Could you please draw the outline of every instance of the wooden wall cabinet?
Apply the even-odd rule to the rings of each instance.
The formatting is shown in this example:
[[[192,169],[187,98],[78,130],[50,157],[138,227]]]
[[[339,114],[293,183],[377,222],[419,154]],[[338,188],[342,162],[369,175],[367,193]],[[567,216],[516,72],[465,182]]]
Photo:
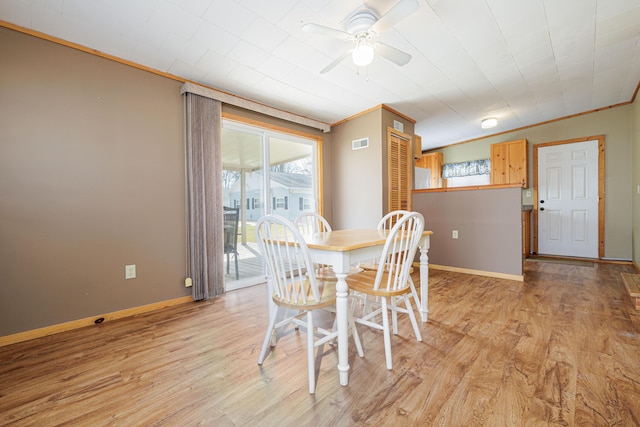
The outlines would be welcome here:
[[[528,187],[528,180],[527,139],[511,141],[502,143],[492,144],[490,157],[491,163],[491,184],[521,184],[524,188]]]
[[[418,167],[430,169],[430,188],[441,188],[443,183],[442,175],[443,159],[443,154],[440,152],[433,152],[435,153],[424,154],[417,160],[415,162],[415,166]]]

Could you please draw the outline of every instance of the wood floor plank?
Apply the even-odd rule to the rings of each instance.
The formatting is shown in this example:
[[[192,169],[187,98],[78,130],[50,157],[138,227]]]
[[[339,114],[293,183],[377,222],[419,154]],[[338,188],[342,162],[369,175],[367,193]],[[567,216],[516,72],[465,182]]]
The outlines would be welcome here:
[[[349,352],[350,382],[346,388],[339,385],[336,349],[327,343],[316,357],[317,388],[315,396],[308,393],[305,333],[291,329],[284,331],[261,367],[256,364],[267,322],[266,286],[233,291],[212,301],[181,305],[0,348],[0,426],[116,425],[137,426],[276,426],[303,425],[326,426],[396,426],[400,425],[459,426],[629,426],[640,425],[640,314],[629,299],[620,274],[634,271],[629,265],[595,263],[591,266],[525,261],[525,282],[512,281],[436,270],[430,270],[429,323],[419,325],[424,342],[417,342],[406,316],[400,316],[399,334],[392,336],[394,370],[385,370],[382,332],[359,326],[366,357],[360,359],[351,343]]]

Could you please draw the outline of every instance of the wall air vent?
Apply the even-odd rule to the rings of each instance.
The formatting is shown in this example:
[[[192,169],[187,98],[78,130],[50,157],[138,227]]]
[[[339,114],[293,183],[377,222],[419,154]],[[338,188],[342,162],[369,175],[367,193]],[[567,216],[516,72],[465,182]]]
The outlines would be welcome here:
[[[362,139],[353,140],[352,143],[352,149],[355,150],[359,149],[366,148],[369,146],[369,139],[367,138],[360,138]]]

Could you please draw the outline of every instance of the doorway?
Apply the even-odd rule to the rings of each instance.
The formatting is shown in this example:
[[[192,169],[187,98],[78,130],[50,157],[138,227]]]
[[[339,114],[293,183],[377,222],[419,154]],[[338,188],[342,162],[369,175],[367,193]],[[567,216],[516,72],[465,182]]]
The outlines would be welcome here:
[[[318,171],[320,141],[314,137],[287,133],[283,130],[264,127],[223,118],[222,135],[223,203],[226,208],[237,208],[239,215],[236,237],[237,251],[228,259],[226,253],[224,258],[225,287],[227,291],[255,285],[265,281],[264,269],[255,238],[255,224],[262,215],[273,213],[283,216],[293,221],[302,211],[318,212],[320,205]],[[236,275],[235,266],[236,259],[238,267]]]
[[[535,199],[534,220],[534,254],[551,255],[571,257],[598,258],[604,256],[604,183],[604,136],[592,137],[534,145],[534,195]]]

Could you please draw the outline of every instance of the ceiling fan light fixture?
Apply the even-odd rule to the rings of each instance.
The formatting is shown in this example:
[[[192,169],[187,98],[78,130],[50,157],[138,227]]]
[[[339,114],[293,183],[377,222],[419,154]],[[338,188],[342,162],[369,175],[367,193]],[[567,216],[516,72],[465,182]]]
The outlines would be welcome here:
[[[483,129],[487,129],[492,128],[496,126],[498,122],[497,119],[498,118],[487,118],[482,120],[481,123],[481,128]]]
[[[354,64],[360,67],[369,65],[373,61],[374,55],[374,50],[370,43],[365,39],[361,39],[357,41],[356,46],[352,52],[352,57]]]

